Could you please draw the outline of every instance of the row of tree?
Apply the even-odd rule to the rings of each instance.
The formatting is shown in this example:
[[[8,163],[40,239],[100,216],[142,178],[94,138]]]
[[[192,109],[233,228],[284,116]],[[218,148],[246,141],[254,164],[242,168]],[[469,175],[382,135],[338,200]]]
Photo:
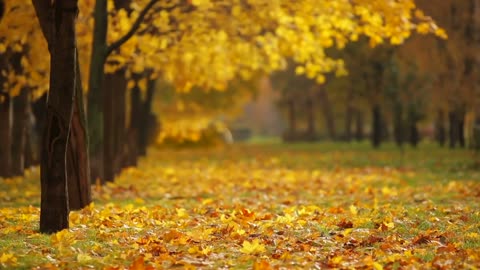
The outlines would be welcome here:
[[[412,30],[422,33],[433,32],[442,37],[445,33],[407,1],[318,1],[314,0],[290,1],[254,1],[236,0],[227,2],[219,0],[141,0],[137,1],[115,0],[78,1],[6,0],[4,16],[0,25],[0,53],[7,64],[1,68],[2,82],[1,119],[7,119],[1,135],[15,137],[10,126],[21,122],[21,115],[12,119],[10,100],[21,97],[24,89],[27,97],[40,98],[48,89],[48,96],[40,114],[43,119],[39,159],[41,171],[41,204],[40,231],[51,233],[68,227],[68,214],[71,209],[81,208],[90,202],[90,165],[102,164],[101,173],[96,170],[101,182],[112,181],[116,172],[122,167],[135,164],[135,157],[145,149],[145,131],[140,128],[150,121],[149,109],[156,79],[161,78],[173,84],[177,91],[189,91],[194,85],[206,90],[225,90],[229,81],[237,77],[247,79],[257,72],[268,73],[286,66],[286,59],[292,59],[304,70],[307,76],[321,83],[326,79],[323,74],[334,71],[343,73],[343,62],[327,57],[326,49],[335,46],[340,49],[360,36],[368,37],[372,45],[388,40],[399,45]],[[1,151],[0,156],[12,155],[12,151]],[[26,19],[34,16],[38,17],[38,22]],[[83,97],[87,92],[86,113]],[[128,92],[130,104],[126,104]],[[20,62],[20,69],[14,67]],[[17,53],[20,60],[15,59]]]
[[[449,35],[448,41],[430,36],[418,36],[410,38],[403,46],[378,46],[373,49],[369,47],[369,40],[363,39],[334,54],[345,60],[350,76],[343,78],[329,78],[327,84],[320,86],[312,80],[296,77],[295,73],[304,72],[291,65],[289,69],[275,75],[272,79],[277,88],[281,93],[281,106],[285,112],[289,128],[285,135],[285,140],[307,140],[318,139],[318,112],[323,115],[325,126],[325,135],[334,140],[350,140],[354,137],[360,139],[364,137],[365,130],[369,131],[372,144],[377,147],[389,134],[400,147],[406,142],[416,146],[420,139],[420,125],[427,129],[433,125],[433,135],[440,145],[458,146],[465,147],[468,139],[471,146],[478,147],[480,122],[479,107],[479,83],[474,74],[478,67],[478,47],[480,23],[478,17],[479,1],[444,1],[438,5],[432,5],[424,1],[418,1],[418,5],[426,9]],[[343,121],[342,128],[337,125],[339,120]],[[303,126],[303,131],[298,130],[298,125]]]

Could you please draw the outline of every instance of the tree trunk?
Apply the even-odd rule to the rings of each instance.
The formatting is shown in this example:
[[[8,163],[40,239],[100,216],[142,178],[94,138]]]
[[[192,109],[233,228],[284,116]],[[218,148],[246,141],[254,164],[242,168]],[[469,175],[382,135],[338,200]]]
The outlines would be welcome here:
[[[393,133],[395,142],[400,148],[403,144],[405,139],[404,132],[403,113],[403,109],[401,104],[397,102],[394,102],[393,117],[394,118],[393,123]]]
[[[409,138],[409,142],[411,146],[416,147],[418,144],[420,140],[419,133],[417,125],[420,118],[419,117],[417,110],[413,107],[412,106],[409,108],[408,115],[408,122]]]
[[[288,115],[288,125],[287,140],[292,140],[295,138],[297,131],[296,122],[296,118],[295,103],[292,97],[287,101]]]
[[[9,94],[0,92],[0,148],[0,177],[9,177],[12,175],[11,170],[11,144],[12,134],[11,130],[12,126],[12,112],[11,99]]]
[[[115,172],[114,168],[115,154],[114,149],[115,145],[114,138],[114,133],[113,106],[113,94],[114,88],[115,74],[105,74],[103,91],[104,95],[103,102],[103,143],[103,174],[102,183],[114,180]]]
[[[29,111],[28,120],[25,136],[25,149],[24,153],[25,161],[24,159],[25,164],[25,168],[27,169],[31,167],[36,165],[38,161],[36,158],[34,148],[33,146],[34,144],[32,140],[33,125],[30,122],[31,114]]]
[[[17,175],[19,176],[24,174],[25,164],[25,156],[24,158],[26,139],[26,134],[28,123],[28,116],[29,92],[30,92],[28,88],[24,87],[21,91],[19,95],[13,98],[13,117],[12,138],[11,151],[12,155],[11,164],[11,171],[13,175]]]
[[[334,114],[332,107],[332,105],[329,99],[327,91],[324,90],[326,89],[320,88],[318,92],[320,103],[323,110],[323,114],[324,114],[327,132],[330,139],[335,140],[336,138],[336,132]]]
[[[360,110],[356,109],[355,112],[355,139],[358,141],[362,141],[364,138],[364,115]]]
[[[125,72],[124,70],[120,70],[115,73],[113,84],[114,86],[113,91],[109,92],[112,94],[111,99],[114,103],[112,104],[113,114],[113,136],[110,138],[105,137],[104,140],[110,139],[114,141],[114,147],[113,151],[115,156],[114,163],[114,174],[117,176],[126,165],[126,156],[128,155],[127,146],[128,148],[127,141],[126,116],[126,100],[127,82]]]
[[[152,109],[153,98],[155,90],[155,80],[149,80],[147,87],[147,92],[145,100],[143,106],[141,107],[142,115],[138,121],[139,125],[138,136],[138,152],[140,156],[145,156],[147,152],[148,141],[149,135],[152,129],[154,123],[150,123],[151,115],[153,115],[151,111]]]
[[[67,167],[69,202],[70,210],[76,210],[81,209],[91,203],[91,187],[90,170],[88,150],[88,138],[86,128],[85,110],[84,109],[82,84],[80,79],[81,77],[78,59],[77,61],[77,72],[76,76],[78,79],[75,88],[75,99],[71,124],[69,143],[67,153]]]
[[[345,120],[344,141],[350,142],[352,138],[352,129],[353,117],[354,109],[352,105],[352,96],[350,93],[346,103]]]
[[[458,123],[456,111],[452,110],[449,113],[449,147],[451,148],[455,148],[458,142],[458,135],[459,137],[458,130]]]
[[[442,148],[445,145],[446,139],[445,117],[443,110],[439,109],[437,113],[437,118],[435,122],[435,136],[438,143]]]
[[[130,101],[130,124],[128,137],[129,143],[128,147],[129,151],[128,150],[127,166],[136,166],[140,145],[140,138],[139,134],[141,125],[148,120],[143,118],[148,116],[141,112],[146,110],[145,108],[142,110],[141,94],[140,89],[137,85],[131,90]]]
[[[75,28],[76,16],[78,11],[77,0],[54,1],[51,6],[54,10],[45,14],[45,10],[49,11],[51,3],[34,0],[34,4],[41,24],[47,21],[50,27],[48,32],[43,31],[48,40],[51,58],[50,87],[47,105],[47,114],[46,127],[43,135],[41,161],[41,198],[40,231],[44,233],[53,233],[69,227],[69,201],[68,196],[66,159],[67,151],[76,85],[76,41]],[[51,13],[54,18],[49,18]]]
[[[107,4],[107,0],[95,0],[94,23],[94,28],[92,49],[90,69],[89,83],[87,119],[89,139],[89,151],[91,163],[91,179],[101,178],[104,183],[104,177],[102,176],[103,168],[102,148],[103,142],[103,112],[102,108],[103,100],[103,91],[104,87],[102,87],[104,75],[104,66],[107,48],[106,37],[108,23]]]
[[[459,108],[457,111],[458,117],[457,115],[458,124],[458,128],[457,126],[458,132],[458,136],[459,144],[461,148],[465,148],[466,144],[465,134],[464,130],[465,126],[465,118],[466,112],[464,108]]]
[[[372,123],[371,140],[373,147],[377,148],[380,146],[382,138],[382,127],[381,110],[380,106],[377,104],[375,104],[372,109]]]
[[[316,135],[315,134],[315,113],[313,103],[314,102],[310,99],[308,99],[307,102],[307,139],[314,140]]]

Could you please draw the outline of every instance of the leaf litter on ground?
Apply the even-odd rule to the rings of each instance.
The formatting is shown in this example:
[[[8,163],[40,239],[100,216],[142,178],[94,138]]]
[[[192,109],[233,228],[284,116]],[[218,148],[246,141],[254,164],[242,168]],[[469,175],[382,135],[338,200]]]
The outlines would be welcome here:
[[[0,268],[49,269],[162,269],[166,268],[207,269],[231,268],[238,269],[317,268],[400,269],[404,268],[473,269],[480,267],[480,187],[478,172],[465,170],[461,173],[465,178],[455,178],[443,168],[418,166],[419,162],[427,163],[431,156],[414,154],[414,158],[401,166],[384,166],[385,159],[403,159],[398,152],[351,151],[322,151],[320,146],[316,149],[293,148],[285,150],[279,147],[246,145],[212,150],[178,151],[153,149],[148,157],[142,161],[139,167],[125,169],[115,182],[102,186],[93,186],[94,203],[84,209],[70,213],[70,229],[51,235],[38,234],[39,202],[38,169],[31,169],[24,178],[1,179],[0,236]],[[449,152],[439,150],[438,154],[447,156]],[[368,162],[360,160],[366,156],[370,158]]]

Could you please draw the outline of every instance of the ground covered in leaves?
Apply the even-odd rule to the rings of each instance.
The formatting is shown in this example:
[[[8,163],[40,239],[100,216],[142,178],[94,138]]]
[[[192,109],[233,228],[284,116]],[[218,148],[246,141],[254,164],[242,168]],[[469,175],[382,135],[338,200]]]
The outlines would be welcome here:
[[[432,268],[447,269],[474,269],[480,267],[480,174],[475,162],[480,158],[465,150],[443,150],[423,145],[420,150],[408,149],[401,151],[389,146],[376,152],[365,145],[328,144],[283,146],[274,145],[247,145],[211,150],[152,150],[148,158],[142,161],[139,167],[126,169],[112,185],[94,187],[94,203],[85,209],[70,214],[70,228],[53,235],[38,234],[39,210],[39,190],[38,169],[29,171],[25,178],[5,179],[0,180],[0,268],[39,269],[154,269],[171,268],[232,269],[321,268],[390,269]]]

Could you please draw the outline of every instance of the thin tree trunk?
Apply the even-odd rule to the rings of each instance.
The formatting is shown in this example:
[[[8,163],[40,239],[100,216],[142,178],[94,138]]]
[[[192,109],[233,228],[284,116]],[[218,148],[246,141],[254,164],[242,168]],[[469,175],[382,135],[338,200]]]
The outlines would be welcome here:
[[[152,129],[154,123],[150,123],[152,112],[152,108],[153,98],[155,90],[155,80],[149,80],[147,87],[147,92],[145,100],[143,106],[141,107],[142,111],[142,115],[139,120],[138,141],[138,147],[139,155],[145,156],[147,152],[148,140],[149,135]]]
[[[114,149],[115,145],[114,138],[114,133],[113,106],[113,94],[114,88],[115,74],[105,74],[103,91],[104,95],[103,102],[103,132],[103,174],[102,183],[113,181],[115,174],[114,168],[115,154]]]
[[[114,164],[114,174],[118,175],[122,169],[126,166],[126,158],[128,154],[127,147],[127,141],[126,116],[126,100],[127,82],[125,72],[124,70],[120,70],[115,73],[115,77],[113,83],[114,87],[112,92],[109,93],[113,94],[110,99],[115,103],[112,104],[113,114],[113,130],[114,132],[113,137],[109,138],[105,137],[105,140],[110,139],[114,141],[114,147],[113,151],[115,155]]]
[[[35,157],[35,151],[34,151],[32,138],[33,126],[30,122],[30,118],[32,117],[30,112],[29,111],[28,121],[25,136],[26,140],[25,141],[25,149],[24,153],[25,161],[25,168],[27,169],[37,164],[37,160]]]
[[[318,94],[322,109],[323,109],[323,113],[325,118],[326,128],[330,139],[335,140],[336,138],[336,131],[334,115],[331,102],[330,102],[327,91],[323,88],[318,89]]]
[[[365,137],[364,132],[364,113],[357,109],[355,109],[355,139],[358,141],[362,141],[364,138]]]
[[[12,131],[11,133],[12,123],[12,112],[11,99],[9,94],[0,92],[0,141],[1,139],[0,148],[0,177],[9,177],[12,175],[11,170],[11,139]]]
[[[292,138],[296,135],[297,130],[296,123],[296,118],[295,103],[293,99],[293,98],[288,101],[288,116],[289,122],[288,120],[289,126],[289,133]]]
[[[89,139],[89,152],[92,163],[91,170],[91,179],[95,179],[100,178],[105,183],[104,176],[102,176],[103,168],[103,157],[102,153],[103,137],[103,112],[102,108],[103,102],[103,90],[104,66],[107,48],[106,38],[108,23],[107,4],[107,0],[95,0],[94,23],[94,28],[92,50],[91,58],[89,82],[87,119]]]
[[[466,112],[465,109],[461,108],[460,107],[457,111],[457,116],[458,124],[457,128],[459,144],[461,148],[465,148],[466,144],[465,134],[464,130],[465,126],[465,116]]]
[[[395,143],[400,147],[402,146],[405,140],[404,124],[403,117],[403,105],[398,102],[394,102],[393,117],[393,132]]]
[[[351,89],[347,98],[345,114],[345,124],[344,137],[345,141],[350,142],[352,138],[352,129],[353,117],[354,109],[352,105],[353,93]]]
[[[445,117],[443,110],[439,109],[437,113],[437,118],[435,124],[435,128],[436,132],[435,136],[439,145],[443,147],[445,145],[446,139]]]
[[[418,144],[420,140],[418,128],[417,126],[419,119],[418,113],[414,107],[410,107],[408,113],[408,122],[409,138],[409,142],[411,146],[416,147]]]
[[[69,227],[68,217],[69,213],[69,201],[68,196],[66,159],[75,92],[76,82],[76,41],[75,28],[76,16],[78,11],[77,0],[56,1],[52,4],[38,0],[33,0],[41,25],[48,22],[50,32],[43,31],[49,44],[51,58],[50,87],[47,105],[47,120],[42,142],[41,167],[41,198],[40,231],[44,233],[53,233]],[[49,12],[50,7],[54,9],[53,12]],[[49,18],[51,13],[54,18]]]
[[[307,102],[307,139],[315,140],[315,113],[313,103],[314,102],[310,99],[308,99]]]
[[[453,110],[449,112],[449,147],[451,148],[455,148],[458,142],[458,124],[457,115],[455,111]]]
[[[136,166],[137,162],[138,154],[140,146],[140,137],[139,135],[140,131],[140,127],[147,119],[143,119],[146,115],[142,112],[142,108],[141,95],[140,88],[136,86],[131,90],[130,101],[130,116],[129,139],[129,147],[127,162],[127,166]]]
[[[25,156],[24,158],[26,139],[26,133],[28,122],[28,112],[27,108],[29,101],[29,89],[24,87],[21,91],[19,95],[13,98],[13,117],[12,138],[11,151],[12,155],[11,164],[11,171],[13,175],[23,175],[25,167]]]
[[[379,105],[375,104],[372,109],[372,123],[371,140],[373,147],[377,148],[380,146],[382,138],[382,127],[381,110]]]

